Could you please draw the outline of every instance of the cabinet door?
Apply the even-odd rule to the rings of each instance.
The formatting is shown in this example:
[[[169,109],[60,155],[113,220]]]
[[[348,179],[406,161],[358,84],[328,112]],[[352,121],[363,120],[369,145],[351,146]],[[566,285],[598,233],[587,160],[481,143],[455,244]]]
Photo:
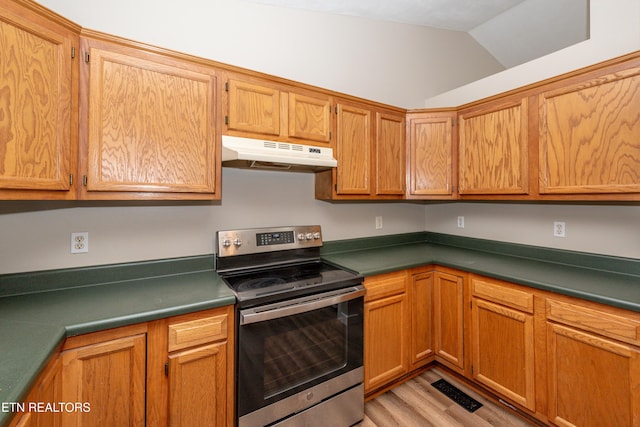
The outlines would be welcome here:
[[[409,196],[453,196],[453,161],[454,113],[446,116],[422,117],[414,117],[409,120],[409,146],[410,187]]]
[[[213,69],[197,66],[188,62],[151,53],[138,49],[86,38],[83,43],[89,56],[89,64],[84,67],[83,84],[87,112],[80,115],[86,128],[81,130],[81,138],[87,141],[81,149],[86,153],[86,198],[110,197],[107,192],[174,193],[193,193],[181,198],[214,198],[217,177],[215,115],[215,78]],[[180,198],[168,194],[157,198]],[[125,193],[117,198],[128,198]]]
[[[410,359],[412,369],[422,366],[429,362],[434,353],[433,346],[433,290],[434,272],[427,272],[413,275],[409,292],[409,298],[411,306],[411,336]]]
[[[225,426],[227,419],[226,409],[227,405],[227,363],[226,359],[227,343],[223,342],[194,348],[169,355],[169,426]]]
[[[62,402],[76,402],[90,405],[90,411],[63,412],[63,425],[88,426],[143,426],[145,422],[146,334],[140,334],[116,339],[64,351],[62,355]]]
[[[376,194],[381,195],[403,195],[405,191],[406,174],[405,173],[406,156],[405,147],[405,121],[404,116],[395,115],[377,112],[376,119]]]
[[[472,325],[471,329],[473,378],[522,406],[531,410],[535,410],[534,324],[532,315],[474,297],[472,309]]]
[[[244,81],[230,79],[227,84],[228,100],[228,129],[245,132],[276,136],[280,136],[280,91],[276,88]]]
[[[551,421],[560,426],[587,426],[602,427],[633,426],[640,425],[640,351],[635,347],[620,343],[572,328],[547,322],[548,352],[549,416]]]
[[[47,405],[51,405],[56,408],[62,400],[61,397],[61,360],[57,356],[47,367],[36,385],[31,391],[25,401],[25,412],[17,415],[10,423],[8,427],[57,427],[61,425],[61,419],[60,412],[41,410]],[[30,405],[36,405],[37,410],[30,409]]]
[[[515,102],[485,107],[479,110],[460,113],[459,144],[459,191],[460,195],[471,194],[528,194],[528,117],[527,98]]]
[[[331,124],[331,101],[329,97],[322,98],[309,96],[290,92],[288,95],[288,126],[289,136],[298,139],[324,143],[328,144],[330,140]]]
[[[434,335],[435,341],[434,345],[437,359],[446,365],[461,372],[464,368],[464,360],[463,333],[464,329],[463,314],[464,290],[462,277],[436,271],[434,279]]]
[[[71,190],[71,174],[75,173],[77,153],[77,104],[75,100],[77,71],[76,61],[72,57],[72,48],[77,49],[78,35],[60,25],[13,2],[4,2],[0,11],[0,51],[2,55],[0,62],[0,198],[74,198],[75,194]]]
[[[408,342],[409,320],[408,316],[409,310],[406,293],[388,297],[366,303],[364,309],[364,348],[364,380],[365,392],[370,392],[400,377],[408,372]]]
[[[358,195],[371,195],[371,152],[372,148],[371,129],[371,111],[346,104],[338,104],[337,109],[337,140],[336,155],[338,163],[337,172],[337,194]]]
[[[540,131],[540,193],[640,193],[640,65],[623,71],[544,93],[539,97]]]

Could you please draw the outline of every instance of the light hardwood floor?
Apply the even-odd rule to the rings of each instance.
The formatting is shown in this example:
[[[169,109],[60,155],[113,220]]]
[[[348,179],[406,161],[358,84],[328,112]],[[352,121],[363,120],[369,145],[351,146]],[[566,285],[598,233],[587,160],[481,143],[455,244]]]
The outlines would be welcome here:
[[[408,381],[365,403],[365,419],[357,426],[362,427],[390,427],[394,426],[411,427],[427,427],[432,426],[445,427],[460,426],[487,427],[491,426],[508,427],[530,427],[534,425],[486,400],[438,369],[432,369],[413,379]],[[484,405],[474,412],[470,413],[430,385],[440,378],[444,379]]]

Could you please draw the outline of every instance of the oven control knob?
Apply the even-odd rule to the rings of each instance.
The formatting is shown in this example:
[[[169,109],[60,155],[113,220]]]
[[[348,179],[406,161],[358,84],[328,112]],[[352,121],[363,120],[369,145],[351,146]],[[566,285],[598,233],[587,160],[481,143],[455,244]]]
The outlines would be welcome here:
[[[308,240],[312,240],[313,238],[313,233],[309,232],[307,233],[306,234],[306,239]]]
[[[306,240],[306,237],[304,233],[299,233],[297,237],[298,237],[298,240],[302,241]]]
[[[222,242],[222,246],[226,248],[230,246],[231,244],[230,240],[228,239],[224,239]]]
[[[320,233],[318,232],[314,232],[313,234],[313,238],[317,240],[318,239],[320,238]]]
[[[233,242],[234,246],[238,247],[242,245],[242,241],[239,238],[235,238]]]

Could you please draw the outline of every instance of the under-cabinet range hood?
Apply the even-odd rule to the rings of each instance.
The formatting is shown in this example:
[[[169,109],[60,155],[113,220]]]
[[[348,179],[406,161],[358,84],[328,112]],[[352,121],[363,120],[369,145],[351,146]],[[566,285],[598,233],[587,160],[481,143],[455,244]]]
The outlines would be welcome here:
[[[333,157],[333,150],[329,148],[282,142],[255,139],[224,135],[222,135],[222,166],[232,167],[304,172],[316,172],[330,169],[337,166],[337,162]]]

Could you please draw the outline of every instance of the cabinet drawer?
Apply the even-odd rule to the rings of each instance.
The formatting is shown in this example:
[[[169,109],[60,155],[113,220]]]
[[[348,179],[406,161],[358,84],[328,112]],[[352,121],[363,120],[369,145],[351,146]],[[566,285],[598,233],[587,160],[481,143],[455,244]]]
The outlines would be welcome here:
[[[212,316],[204,318],[172,324],[168,328],[168,350],[169,352],[197,345],[227,339],[227,327],[228,317],[225,313],[224,315]]]
[[[473,295],[494,302],[529,313],[533,313],[533,304],[534,299],[533,294],[523,291],[511,288],[503,285],[474,278],[472,281],[472,291]]]
[[[405,292],[407,287],[408,275],[407,270],[402,271],[378,275],[365,278],[364,284],[366,291],[365,301],[370,301]]]
[[[551,299],[547,299],[546,304],[546,315],[547,319],[589,331],[637,345],[640,345],[640,321],[624,317],[604,311],[583,307],[569,303]]]

